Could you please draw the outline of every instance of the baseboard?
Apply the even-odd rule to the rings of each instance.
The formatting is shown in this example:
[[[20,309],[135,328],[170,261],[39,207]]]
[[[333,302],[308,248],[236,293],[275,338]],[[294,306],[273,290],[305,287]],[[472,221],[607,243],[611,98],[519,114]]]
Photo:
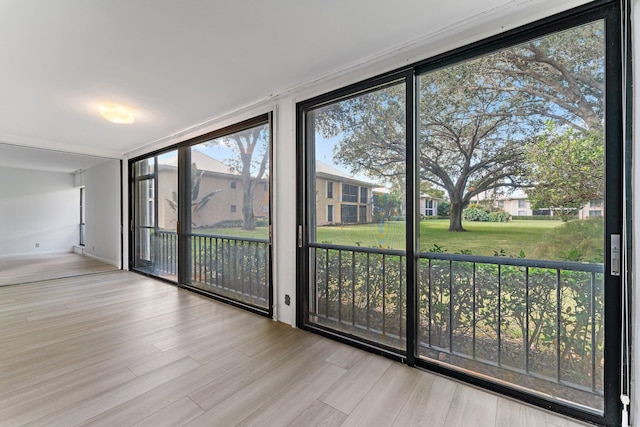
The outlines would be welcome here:
[[[94,259],[113,266],[117,268],[121,268],[120,267],[117,262],[112,261],[114,260],[110,260],[94,255],[95,254],[84,253],[84,256]]]
[[[53,255],[56,255],[69,253],[73,252],[73,249],[69,250],[63,250],[49,251],[27,252],[20,253],[4,254],[0,255],[0,258],[23,257],[26,256]]]

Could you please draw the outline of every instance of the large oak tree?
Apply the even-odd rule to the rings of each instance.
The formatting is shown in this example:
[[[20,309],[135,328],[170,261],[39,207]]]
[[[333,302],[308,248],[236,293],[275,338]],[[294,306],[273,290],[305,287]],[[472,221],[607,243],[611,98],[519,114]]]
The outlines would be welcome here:
[[[541,190],[554,188],[551,182],[540,182],[541,176],[533,176],[528,162],[545,160],[543,155],[533,159],[527,147],[535,144],[547,121],[553,121],[558,128],[572,128],[579,132],[601,133],[603,120],[604,56],[602,24],[597,22],[557,33],[488,55],[433,71],[419,77],[418,126],[417,141],[420,179],[445,190],[451,202],[450,231],[462,231],[462,211],[474,197],[492,190],[500,191],[518,187],[534,188]],[[344,100],[317,110],[316,124],[326,137],[340,137],[340,142],[334,155],[335,160],[375,179],[403,180],[406,151],[405,134],[404,85],[392,85],[381,90]]]

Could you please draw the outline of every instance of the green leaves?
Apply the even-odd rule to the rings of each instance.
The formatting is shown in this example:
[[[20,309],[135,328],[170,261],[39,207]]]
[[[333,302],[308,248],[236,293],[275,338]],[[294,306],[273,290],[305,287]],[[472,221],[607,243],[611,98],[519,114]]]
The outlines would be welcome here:
[[[589,131],[578,131],[572,128],[558,128],[553,122],[548,121],[545,133],[538,137],[535,143],[528,146],[526,153],[527,160],[530,165],[529,174],[531,180],[536,185],[526,191],[534,209],[549,208],[559,213],[565,221],[573,214],[591,200],[602,199],[604,195],[604,143],[602,134]]]

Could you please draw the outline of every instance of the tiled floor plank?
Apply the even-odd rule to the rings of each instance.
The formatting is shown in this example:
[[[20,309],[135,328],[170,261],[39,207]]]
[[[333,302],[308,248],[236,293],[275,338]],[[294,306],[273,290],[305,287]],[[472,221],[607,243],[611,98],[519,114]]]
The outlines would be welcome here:
[[[237,425],[312,426],[455,426],[576,427],[582,424],[437,376],[386,359],[206,298],[134,273],[118,271],[0,288],[0,426],[141,425],[233,426]]]

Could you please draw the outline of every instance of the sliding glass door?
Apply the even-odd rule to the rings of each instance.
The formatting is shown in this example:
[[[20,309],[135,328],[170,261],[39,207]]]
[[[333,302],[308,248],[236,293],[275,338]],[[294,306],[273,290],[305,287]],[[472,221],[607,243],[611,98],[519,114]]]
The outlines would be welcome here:
[[[272,314],[271,257],[271,199],[270,195],[271,123],[270,115],[266,114],[233,126],[182,143],[175,149],[133,160],[130,164],[131,189],[131,269],[170,280],[186,288],[268,315]]]
[[[402,195],[406,194],[406,80],[395,77],[387,83],[370,88],[354,96],[314,108],[306,112],[308,155],[308,201],[310,208],[305,225],[308,229],[309,267],[309,292],[306,299],[308,320],[319,327],[337,331],[392,349],[406,350],[406,268],[405,264],[406,208]],[[334,127],[336,117],[348,117],[340,127]],[[387,167],[377,167],[380,158],[388,159]],[[384,115],[388,120],[377,120],[374,111]],[[351,137],[349,146],[342,142]]]
[[[213,135],[208,139],[186,148],[185,156],[190,167],[186,172],[190,196],[189,218],[183,228],[187,241],[185,259],[187,272],[183,284],[203,292],[266,312],[271,311],[271,254],[270,177],[271,129],[268,117],[264,116],[258,119]]]
[[[418,365],[590,421],[616,425],[619,411],[620,256],[622,169],[620,57],[616,6],[600,6],[549,20],[477,45],[298,104],[299,190],[299,326]]]
[[[420,197],[442,203],[448,210],[448,219],[421,222],[418,293],[419,306],[417,355],[430,362],[465,370],[539,394],[598,411],[604,411],[605,283],[605,227],[609,202],[605,195],[605,68],[605,25],[602,19],[557,32],[486,55],[427,72],[418,77],[418,120],[419,186],[425,193]],[[611,193],[614,204],[620,201]]]
[[[173,150],[134,162],[131,167],[132,184],[131,189],[131,213],[132,269],[145,273],[161,277],[173,281],[177,281],[177,247],[178,183],[177,150]]]

